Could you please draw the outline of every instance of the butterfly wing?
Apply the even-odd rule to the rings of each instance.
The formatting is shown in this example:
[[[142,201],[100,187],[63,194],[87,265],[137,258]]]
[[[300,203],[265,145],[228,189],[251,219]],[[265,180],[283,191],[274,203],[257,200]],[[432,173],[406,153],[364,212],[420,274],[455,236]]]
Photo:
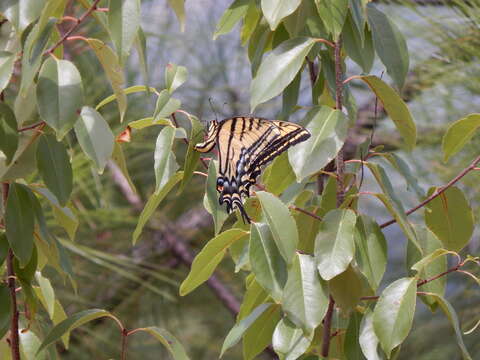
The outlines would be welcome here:
[[[227,203],[227,211],[231,212],[235,207],[241,211],[243,217],[248,221],[248,217],[243,208],[242,195],[250,197],[250,187],[255,183],[258,176],[261,172],[261,167],[265,165],[290,147],[311,137],[309,132],[297,124],[281,121],[250,117],[237,117],[222,121],[218,134],[219,156],[220,167],[217,182],[217,189],[220,193],[219,203]]]

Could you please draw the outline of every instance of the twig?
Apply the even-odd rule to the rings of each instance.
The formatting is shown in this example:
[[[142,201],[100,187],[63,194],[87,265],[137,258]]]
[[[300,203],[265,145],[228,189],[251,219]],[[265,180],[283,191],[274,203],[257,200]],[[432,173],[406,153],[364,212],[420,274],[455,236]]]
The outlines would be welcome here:
[[[315,67],[315,63],[309,59],[308,60],[308,56],[306,59],[307,61],[309,73],[309,74],[311,85],[312,90],[314,86],[317,79],[317,76]]]
[[[323,324],[323,333],[322,342],[321,355],[325,358],[327,358],[329,353],[330,342],[331,338],[330,333],[332,319],[334,307],[334,303],[335,303],[332,297],[333,296],[330,296],[329,303],[326,315],[325,316]]]
[[[15,279],[16,279],[13,267],[13,261],[14,257],[13,250],[9,247],[7,258],[7,280],[10,293],[11,305],[11,309],[10,338],[10,342],[12,358],[14,360],[20,360],[19,336],[18,332],[19,326],[19,314],[17,306],[16,291]],[[4,207],[6,210],[7,201],[9,190],[9,183],[3,183],[3,197]]]
[[[40,121],[40,122],[24,127],[17,130],[17,132],[22,132],[33,129],[45,124],[45,122],[44,121]]]
[[[45,54],[50,54],[68,38],[77,28],[93,11],[97,9],[97,4],[101,1],[99,0],[94,0],[91,6],[90,7],[80,18],[76,19],[76,22],[56,43],[45,52]]]
[[[334,44],[334,43],[322,38],[318,38],[314,40],[317,42],[323,43],[333,48],[335,48],[336,44]]]
[[[478,156],[471,164],[460,172],[460,173],[444,186],[440,188],[433,194],[428,197],[423,201],[421,203],[405,212],[406,215],[409,215],[417,210],[421,208],[440,195],[470,172],[470,171],[474,170],[477,164],[480,163],[480,156]],[[395,223],[397,221],[394,219],[392,219],[380,225],[381,229]]]
[[[121,360],[126,360],[127,358],[127,338],[129,334],[129,332],[126,328],[122,328],[124,329],[121,329]]]
[[[290,205],[289,208],[303,213],[307,215],[320,221],[322,221],[322,218],[319,216],[302,208],[298,207],[294,205]]]

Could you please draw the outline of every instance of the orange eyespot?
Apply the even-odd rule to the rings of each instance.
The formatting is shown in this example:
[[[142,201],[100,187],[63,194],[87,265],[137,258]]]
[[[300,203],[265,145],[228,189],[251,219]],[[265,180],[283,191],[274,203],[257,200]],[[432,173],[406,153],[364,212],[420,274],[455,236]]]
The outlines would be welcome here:
[[[217,191],[219,192],[223,191],[223,189],[224,187],[220,185],[217,185]]]

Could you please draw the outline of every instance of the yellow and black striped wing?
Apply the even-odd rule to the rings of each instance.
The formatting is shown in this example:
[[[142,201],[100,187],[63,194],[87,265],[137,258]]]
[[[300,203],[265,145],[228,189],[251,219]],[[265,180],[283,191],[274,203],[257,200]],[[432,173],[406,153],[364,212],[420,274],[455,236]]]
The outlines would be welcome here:
[[[250,196],[250,188],[256,181],[261,172],[261,168],[290,147],[309,138],[309,132],[299,125],[288,122],[251,117],[236,117],[220,122],[216,136],[219,149],[219,175],[217,181],[217,189],[220,193],[219,203],[226,202],[228,213],[237,207],[245,218],[249,219],[243,208],[241,196]]]

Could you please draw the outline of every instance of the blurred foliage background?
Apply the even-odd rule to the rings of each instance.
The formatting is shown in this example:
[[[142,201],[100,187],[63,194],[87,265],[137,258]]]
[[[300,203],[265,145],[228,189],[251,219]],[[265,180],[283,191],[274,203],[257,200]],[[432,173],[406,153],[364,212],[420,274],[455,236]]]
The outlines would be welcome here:
[[[175,229],[173,241],[187,244],[192,253],[199,250],[213,235],[213,224],[202,205],[205,178],[196,176],[182,195],[172,192],[149,223],[137,245],[132,248],[131,239],[140,209],[154,187],[153,154],[158,129],[150,127],[144,130],[133,131],[131,143],[124,144],[129,171],[138,190],[138,196],[127,198],[113,164],[101,178],[78,155],[80,149],[72,148],[76,185],[72,198],[81,223],[75,243],[63,242],[70,253],[78,290],[74,296],[70,284],[59,279],[54,286],[68,314],[87,308],[104,308],[114,313],[130,328],[152,325],[168,328],[183,344],[192,358],[197,360],[217,358],[224,337],[233,323],[233,316],[206,284],[185,298],[178,297],[178,287],[188,270],[172,249],[171,230]],[[420,130],[419,145],[412,154],[398,153],[408,163],[425,191],[432,185],[440,186],[457,174],[479,152],[480,136],[476,137],[457,159],[458,163],[447,167],[441,160],[440,139],[449,123],[480,108],[480,0],[426,1],[401,0],[381,3],[407,37],[411,60],[410,72],[404,93]],[[159,89],[164,87],[164,68],[170,62],[188,67],[189,80],[175,95],[182,100],[182,108],[204,121],[248,114],[250,73],[246,51],[239,42],[238,31],[212,40],[216,23],[229,2],[201,0],[186,2],[186,30],[181,33],[177,20],[165,1],[142,0],[142,25],[147,37],[149,73],[147,83]],[[402,349],[399,359],[460,359],[450,324],[441,312],[432,313],[418,301],[414,329]],[[70,349],[61,353],[62,359],[108,359],[118,355],[120,335],[112,321],[101,320],[73,331]],[[100,64],[82,42],[70,42],[65,49],[66,54],[74,59],[82,74],[88,104],[93,106],[111,93],[108,82],[100,76]],[[447,296],[457,310],[464,330],[470,327],[478,320],[480,310],[480,291],[471,280],[454,281],[457,274],[450,280]],[[364,87],[358,85],[353,89],[361,115],[367,118],[378,142],[395,147],[395,141],[381,115],[375,121],[373,107],[375,100]],[[405,239],[395,225],[385,230],[389,246],[389,267],[385,278],[392,279],[405,275]],[[168,357],[159,344],[145,335],[138,334],[129,339],[129,359],[159,359]],[[153,97],[143,94],[130,95],[125,123],[145,117],[154,108]],[[217,278],[234,297],[244,285],[243,273],[234,274],[231,261],[227,258],[217,272]],[[468,175],[461,184],[474,209],[479,209],[478,175]],[[146,83],[134,53],[127,66],[127,86]],[[380,222],[388,219],[377,202],[363,197],[360,205]],[[259,108],[255,115],[273,118],[281,111],[281,99],[274,99]],[[464,338],[475,359],[480,359],[480,344],[477,331]],[[417,201],[398,177],[395,184],[407,206],[415,205]],[[117,116],[117,106],[113,103],[102,108],[102,115],[112,123]],[[469,248],[469,253],[478,254],[479,236],[477,232]],[[359,74],[362,70],[352,63],[348,63],[348,75]],[[241,348],[237,347],[227,355],[229,359],[240,359]],[[384,69],[377,62],[372,73],[380,76]],[[307,103],[309,93],[301,92],[300,104]],[[365,190],[374,185],[366,175]],[[97,32],[100,39],[103,29],[89,29]],[[59,238],[65,237],[62,229],[57,230]],[[302,82],[306,87],[308,80],[306,75]],[[305,113],[301,110],[295,116],[300,117]],[[118,124],[117,133],[123,130]]]

